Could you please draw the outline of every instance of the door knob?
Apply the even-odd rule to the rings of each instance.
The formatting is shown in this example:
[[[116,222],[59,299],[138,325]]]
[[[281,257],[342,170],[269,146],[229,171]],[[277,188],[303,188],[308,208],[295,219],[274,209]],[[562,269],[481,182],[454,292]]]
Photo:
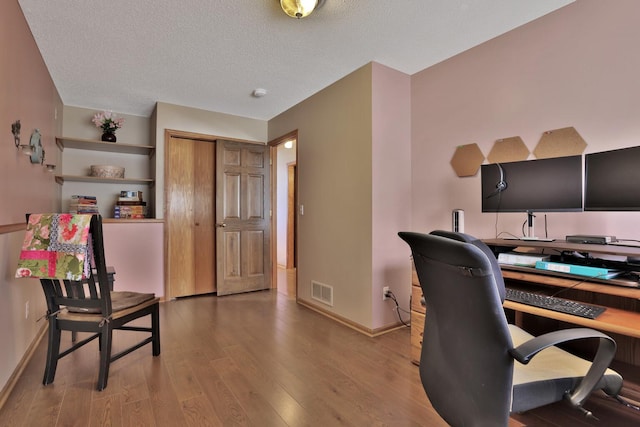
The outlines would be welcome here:
[[[223,228],[227,226],[227,224],[225,223],[218,223],[217,222],[216,227],[221,228]]]

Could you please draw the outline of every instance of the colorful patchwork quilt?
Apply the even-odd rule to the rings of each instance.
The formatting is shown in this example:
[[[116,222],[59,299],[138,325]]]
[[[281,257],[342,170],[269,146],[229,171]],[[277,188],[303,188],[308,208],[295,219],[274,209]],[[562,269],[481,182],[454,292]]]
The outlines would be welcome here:
[[[91,260],[91,240],[89,234],[89,228],[92,215],[80,214],[30,214],[29,219],[16,273],[17,278],[27,277],[38,278],[63,279],[78,281],[89,276]]]

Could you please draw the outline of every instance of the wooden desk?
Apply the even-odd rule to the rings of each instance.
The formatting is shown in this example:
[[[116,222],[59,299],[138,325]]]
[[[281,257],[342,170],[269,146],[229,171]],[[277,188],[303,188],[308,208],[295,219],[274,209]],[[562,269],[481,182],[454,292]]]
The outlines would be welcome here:
[[[584,253],[604,254],[609,255],[623,256],[640,258],[640,247],[613,245],[587,244],[570,243],[563,240],[557,240],[550,242],[531,240],[533,241],[504,239],[483,239],[484,243],[491,247],[512,248],[525,248],[554,250],[558,252],[563,251],[574,251]]]
[[[640,312],[631,311],[610,306],[599,316],[595,319],[588,319],[576,316],[539,308],[511,301],[504,301],[504,307],[522,313],[527,313],[588,327],[608,332],[620,334],[640,339]],[[576,283],[575,279],[550,278],[537,274],[522,273],[503,269],[503,276],[507,286],[514,280],[522,283],[539,284],[551,284],[551,286],[560,286],[567,287],[572,283]],[[605,288],[602,293],[599,288],[612,285],[599,285],[585,282],[575,287],[575,289],[600,293],[615,294],[616,289],[611,290],[615,292],[605,292],[610,290]],[[640,293],[640,289],[634,289],[620,288],[625,294]],[[637,296],[629,296],[637,300]]]
[[[640,336],[640,288],[615,284],[614,280],[594,279],[522,267],[502,266],[502,271],[506,286],[540,291],[547,294],[556,292],[555,288],[565,288],[560,297],[608,307],[597,319],[588,319],[509,301],[504,301],[504,308],[515,311],[515,323],[522,325],[525,314],[596,329],[608,333],[621,335],[622,339],[616,338],[619,348],[615,359],[640,366],[640,346],[637,340]],[[613,255],[623,257],[640,257],[640,248],[605,245],[574,244],[561,241],[547,242],[492,239],[483,241],[493,249],[506,250],[520,248],[543,250],[548,255],[549,250],[562,251],[575,251],[583,253]]]

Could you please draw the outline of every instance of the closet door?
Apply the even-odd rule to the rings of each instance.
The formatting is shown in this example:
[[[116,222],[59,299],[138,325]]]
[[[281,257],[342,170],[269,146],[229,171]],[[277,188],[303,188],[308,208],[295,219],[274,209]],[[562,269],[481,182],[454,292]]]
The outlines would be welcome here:
[[[216,292],[215,260],[215,142],[183,138],[171,136],[166,144],[165,161],[166,244],[167,287],[170,298]]]
[[[217,291],[218,295],[224,295],[270,288],[271,283],[270,238],[270,200],[269,193],[270,181],[269,146],[218,140],[216,144],[216,213]]]

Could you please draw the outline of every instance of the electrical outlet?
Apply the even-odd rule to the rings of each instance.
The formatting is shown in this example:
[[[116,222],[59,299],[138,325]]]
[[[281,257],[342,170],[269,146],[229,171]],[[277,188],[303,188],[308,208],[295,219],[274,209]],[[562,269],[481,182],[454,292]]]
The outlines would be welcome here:
[[[28,319],[29,317],[29,301],[26,301],[25,306],[25,319]]]
[[[390,290],[389,286],[386,286],[382,288],[382,297],[383,301],[388,299],[389,297],[388,293],[389,295]]]

